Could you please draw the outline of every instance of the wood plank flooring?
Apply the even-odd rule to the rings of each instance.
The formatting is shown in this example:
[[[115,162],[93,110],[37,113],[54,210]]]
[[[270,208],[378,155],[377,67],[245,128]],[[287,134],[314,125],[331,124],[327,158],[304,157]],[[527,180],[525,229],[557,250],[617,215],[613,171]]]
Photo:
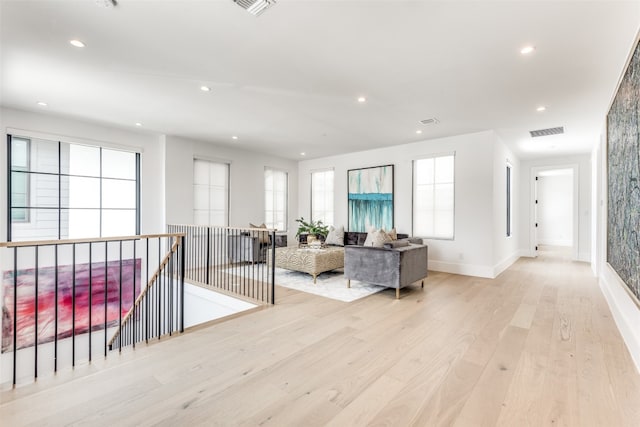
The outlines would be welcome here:
[[[427,426],[640,426],[640,379],[588,265],[542,254],[538,259],[522,259],[495,280],[483,279],[432,272],[422,290],[419,283],[402,291],[400,300],[395,300],[393,289],[348,304],[277,287],[277,305],[208,326],[198,327],[182,335],[47,378],[33,384],[0,393],[0,422],[2,426],[45,425],[137,426],[164,425],[356,426],[360,425]]]

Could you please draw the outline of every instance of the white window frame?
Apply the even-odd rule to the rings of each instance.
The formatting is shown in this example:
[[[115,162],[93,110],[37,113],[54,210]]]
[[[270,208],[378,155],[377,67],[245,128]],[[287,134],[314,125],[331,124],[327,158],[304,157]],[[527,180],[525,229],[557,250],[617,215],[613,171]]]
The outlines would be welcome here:
[[[311,192],[310,190],[311,198],[310,202],[311,208],[311,213],[310,217],[312,221],[321,221],[326,225],[334,225],[335,217],[335,172],[333,168],[312,170],[310,175],[311,187]],[[326,183],[326,177],[329,172],[331,174],[333,185],[329,190],[326,186],[324,190],[320,196],[324,198],[325,204],[325,209],[320,210],[314,209],[315,192],[319,193],[321,192],[314,188],[314,176],[318,174],[324,174],[325,181]],[[329,201],[332,209],[326,209],[327,203]]]
[[[448,152],[446,153],[442,153],[434,154],[414,159],[412,162],[412,176],[413,180],[412,185],[412,234],[417,237],[436,240],[455,240],[455,214],[456,210],[455,203],[455,193],[456,183],[455,173],[456,169],[455,164],[456,152]],[[445,236],[437,235],[419,235],[416,231],[416,224],[418,215],[416,198],[417,182],[416,176],[417,172],[417,162],[424,160],[433,160],[435,165],[435,159],[444,157],[453,157],[453,181],[449,183],[453,185],[452,196],[453,202],[451,213],[452,227],[450,235]],[[436,184],[435,180],[435,167],[434,168],[434,181],[431,185],[434,192]],[[432,209],[432,216],[436,209],[434,196],[434,206]],[[446,184],[449,182],[441,182],[438,184]],[[425,214],[425,212],[420,213]]]
[[[269,167],[265,167],[264,174],[265,203],[264,216],[265,214],[264,223],[267,228],[275,229],[282,232],[287,232],[288,230],[289,181],[288,172],[280,169]],[[269,173],[282,177],[283,174],[285,180],[284,187],[284,195],[282,199],[285,206],[277,206],[277,194],[275,190],[267,188],[267,176]],[[283,219],[282,226],[281,228],[276,220],[278,211],[283,214]],[[273,209],[270,211],[267,210],[267,203],[268,199],[271,199]]]
[[[194,157],[193,162],[194,173],[193,180],[193,214],[194,224],[199,225],[206,225],[221,226],[225,227],[229,225],[230,184],[230,162],[219,160],[215,160],[198,157]],[[199,162],[206,164],[208,176],[208,183],[196,183],[195,174],[196,164]],[[217,183],[211,184],[211,168],[220,166],[224,167],[225,181],[223,184]],[[205,187],[207,196],[206,201],[207,209],[196,209],[197,201],[197,187]],[[216,200],[212,200],[211,196],[211,190],[215,188],[224,190],[224,205],[221,210]],[[211,213],[216,211],[223,211],[224,215],[224,219],[223,224],[211,224]],[[196,211],[207,211],[208,224],[201,224],[196,220],[197,216]]]

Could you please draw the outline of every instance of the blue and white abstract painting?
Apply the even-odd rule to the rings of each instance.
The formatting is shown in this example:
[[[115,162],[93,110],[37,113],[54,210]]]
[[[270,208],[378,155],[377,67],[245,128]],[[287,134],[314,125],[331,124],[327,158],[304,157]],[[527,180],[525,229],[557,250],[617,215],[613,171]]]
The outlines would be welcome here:
[[[367,232],[371,227],[382,228],[389,230],[393,228],[393,180],[394,174],[392,165],[385,165],[376,167],[348,170],[348,231]]]

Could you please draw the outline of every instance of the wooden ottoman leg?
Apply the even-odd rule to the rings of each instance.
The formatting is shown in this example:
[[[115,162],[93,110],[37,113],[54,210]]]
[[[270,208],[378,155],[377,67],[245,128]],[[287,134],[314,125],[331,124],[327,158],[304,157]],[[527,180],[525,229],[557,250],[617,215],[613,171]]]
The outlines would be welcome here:
[[[347,282],[347,287],[350,288],[350,279],[348,279]]]
[[[317,274],[313,274],[313,283],[316,284]]]
[[[422,280],[421,285],[422,288],[424,288],[424,280]]]
[[[400,297],[400,288],[396,288],[396,299],[399,299]]]

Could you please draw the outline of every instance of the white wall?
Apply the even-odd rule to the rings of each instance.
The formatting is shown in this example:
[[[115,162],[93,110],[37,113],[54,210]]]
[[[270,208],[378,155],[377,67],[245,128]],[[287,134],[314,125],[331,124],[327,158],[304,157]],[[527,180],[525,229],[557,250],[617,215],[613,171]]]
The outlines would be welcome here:
[[[506,151],[492,130],[477,133],[425,141],[342,155],[303,161],[299,162],[299,215],[310,218],[310,172],[318,169],[335,168],[335,185],[334,200],[336,225],[347,225],[347,170],[389,164],[394,164],[394,221],[398,232],[412,235],[412,160],[431,155],[455,152],[455,240],[425,240],[429,247],[429,269],[486,277],[495,277],[497,260],[508,258],[509,245],[499,245],[499,254],[494,254],[494,176],[497,169],[503,175]],[[494,166],[494,159],[500,153],[500,167]],[[503,198],[500,205],[503,212],[506,202]],[[496,152],[495,144],[501,144],[500,150]],[[500,194],[505,194],[503,186]]]
[[[494,277],[501,273],[517,260],[520,254],[518,250],[520,217],[519,212],[519,178],[520,162],[499,138],[494,145],[493,178],[493,253]],[[507,161],[512,167],[511,187],[512,191],[512,221],[511,236],[507,238],[506,231],[506,167]]]
[[[573,177],[571,173],[567,175],[558,175],[540,176],[537,183],[538,187],[538,202],[537,206],[538,212],[538,244],[560,246],[572,246],[573,242]]]
[[[295,222],[298,212],[298,167],[297,162],[273,156],[243,150],[231,147],[219,146],[204,142],[191,140],[173,136],[167,136],[163,138],[166,150],[165,154],[167,160],[164,166],[166,181],[165,201],[167,223],[182,224],[193,224],[193,159],[198,158],[225,162],[230,164],[230,201],[229,210],[230,226],[248,227],[250,222],[259,226],[264,220],[264,168],[270,167],[288,172],[289,186],[288,238],[292,239],[295,234]]]
[[[574,179],[576,183],[574,187],[574,206],[576,206],[576,214],[574,218],[574,224],[575,260],[589,262],[591,258],[591,211],[592,207],[591,200],[592,195],[591,184],[591,158],[589,154],[581,155],[522,161],[520,167],[520,204],[519,213],[521,220],[518,231],[520,236],[520,253],[525,256],[535,256],[531,251],[531,230],[534,223],[533,212],[532,177],[532,170],[572,166],[576,166],[574,173]]]

